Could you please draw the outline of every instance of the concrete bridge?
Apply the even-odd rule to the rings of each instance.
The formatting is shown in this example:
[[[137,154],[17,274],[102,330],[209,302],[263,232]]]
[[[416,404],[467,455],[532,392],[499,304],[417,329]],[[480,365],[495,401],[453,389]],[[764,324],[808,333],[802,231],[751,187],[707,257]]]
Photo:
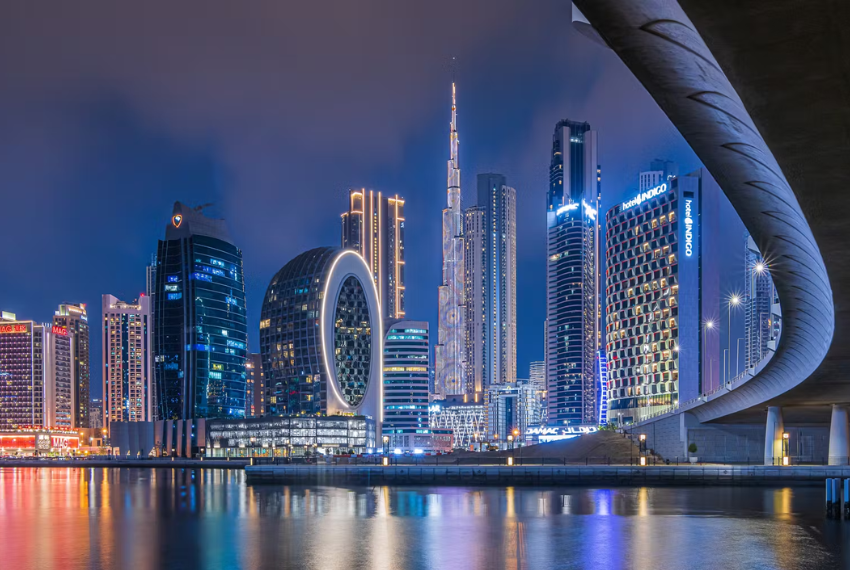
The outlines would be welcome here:
[[[726,194],[769,264],[783,312],[782,333],[776,353],[756,375],[671,413],[632,428],[647,434],[649,446],[665,454],[681,454],[697,434],[709,445],[758,447],[752,429],[758,425],[766,465],[782,457],[783,432],[824,440],[830,464],[847,464],[850,450],[847,406],[850,402],[850,256],[846,250],[850,235],[850,66],[849,3],[844,0],[770,0],[574,0],[576,28],[615,51],[684,136]]]

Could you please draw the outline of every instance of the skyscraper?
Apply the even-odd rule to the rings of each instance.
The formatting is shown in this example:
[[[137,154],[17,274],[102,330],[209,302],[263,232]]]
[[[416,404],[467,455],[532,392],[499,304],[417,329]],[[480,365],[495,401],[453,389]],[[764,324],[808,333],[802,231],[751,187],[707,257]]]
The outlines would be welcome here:
[[[464,220],[461,205],[461,195],[455,84],[453,82],[450,133],[450,157],[448,161],[447,192],[447,206],[442,215],[442,252],[443,260],[442,283],[439,288],[438,323],[438,342],[435,347],[435,391],[441,396],[463,394],[467,388],[465,364],[466,340],[464,287],[465,253],[463,224]]]
[[[563,120],[556,125],[553,137],[547,212],[548,237],[547,286],[547,387],[548,421],[552,424],[571,425],[596,424],[597,416],[595,361],[599,343],[600,296],[598,291],[599,261],[599,224],[597,218],[600,180],[597,156],[597,133],[591,129],[589,124]]]
[[[663,183],[667,182],[678,175],[678,165],[674,162],[666,160],[656,159],[650,162],[650,170],[639,172],[639,186],[638,190],[642,192],[658,186]]]
[[[52,325],[52,327],[45,326],[44,345],[44,369],[45,373],[44,392],[44,426],[52,428],[72,429],[76,427],[75,422],[77,407],[75,399],[76,393],[75,336],[69,329],[58,325]]]
[[[17,426],[45,426],[44,405],[45,374],[44,352],[45,335],[44,326],[33,321],[18,320],[15,314],[3,311],[0,315],[0,428],[7,429]]]
[[[383,433],[391,437],[390,446],[393,448],[430,448],[429,441],[429,396],[428,392],[429,372],[429,324],[424,321],[405,321],[392,322],[386,325],[383,356],[384,412]]]
[[[178,419],[232,417],[243,417],[245,408],[247,333],[245,296],[241,250],[234,245],[224,221],[205,217],[200,208],[192,209],[177,201],[163,239],[159,243],[157,255],[154,336],[157,419]]]
[[[405,273],[404,244],[404,199],[398,196],[383,196],[381,192],[351,189],[349,193],[349,209],[341,215],[342,227],[342,235],[341,244],[343,248],[356,250],[365,259],[373,274],[380,300],[384,318],[403,318],[405,313],[404,306],[404,279]]]
[[[109,428],[112,422],[153,421],[156,402],[155,393],[153,347],[152,298],[143,295],[133,303],[124,302],[111,295],[105,294],[102,298],[103,338],[103,427]]]
[[[492,384],[516,382],[516,191],[507,185],[504,175],[490,173],[478,175],[477,204],[467,209],[465,216],[465,247],[466,357],[466,393],[483,392]]]
[[[61,304],[55,313],[52,324],[66,329],[74,336],[74,400],[75,404],[74,417],[74,427],[90,427],[89,416],[90,388],[90,337],[88,319],[85,304]]]
[[[262,417],[264,414],[264,408],[263,404],[264,400],[265,388],[264,378],[261,355],[260,353],[251,353],[246,361],[247,379],[246,402],[246,417]]]
[[[745,369],[755,368],[768,354],[769,350],[775,349],[775,342],[779,336],[781,313],[778,302],[775,301],[776,294],[768,266],[751,236],[746,232],[745,239],[745,352]]]

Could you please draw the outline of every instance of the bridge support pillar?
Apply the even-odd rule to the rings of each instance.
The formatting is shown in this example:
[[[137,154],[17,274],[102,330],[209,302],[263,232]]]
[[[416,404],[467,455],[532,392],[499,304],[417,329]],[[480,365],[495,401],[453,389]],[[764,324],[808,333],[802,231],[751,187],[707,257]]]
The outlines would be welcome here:
[[[768,408],[766,427],[764,465],[779,465],[782,461],[782,437],[784,430],[784,425],[781,407],[776,406],[772,406]]]
[[[828,465],[847,465],[850,461],[850,425],[848,425],[848,406],[836,404],[832,406],[832,412],[829,439]]]

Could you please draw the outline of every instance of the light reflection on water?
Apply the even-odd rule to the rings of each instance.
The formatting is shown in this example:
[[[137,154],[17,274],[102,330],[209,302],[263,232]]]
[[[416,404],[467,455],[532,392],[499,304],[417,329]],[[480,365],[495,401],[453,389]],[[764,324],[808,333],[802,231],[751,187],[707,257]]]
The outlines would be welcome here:
[[[845,566],[849,558],[840,545],[850,543],[850,524],[822,519],[822,489],[700,488],[606,488],[292,487],[280,485],[248,486],[242,471],[163,469],[0,469],[0,567],[22,569],[130,568],[135,569],[311,568],[326,570],[361,568],[633,568],[638,570],[692,568],[824,568]]]

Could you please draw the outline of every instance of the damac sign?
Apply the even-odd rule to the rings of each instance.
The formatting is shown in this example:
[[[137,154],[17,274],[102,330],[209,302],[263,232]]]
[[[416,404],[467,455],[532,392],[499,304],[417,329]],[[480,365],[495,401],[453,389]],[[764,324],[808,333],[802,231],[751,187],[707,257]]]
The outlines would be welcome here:
[[[666,192],[668,188],[666,183],[665,183],[639,194],[631,200],[622,203],[621,211],[624,211],[640,204],[646,200],[653,198]]]
[[[67,328],[62,327],[54,325],[53,327],[52,325],[52,333],[55,334],[63,336],[67,336],[68,334]]]
[[[685,253],[686,257],[691,257],[693,252],[693,230],[692,207],[692,199],[685,199],[685,217],[684,221],[685,231]]]
[[[0,325],[0,334],[20,333],[24,333],[28,332],[27,324],[10,324],[8,325]]]
[[[525,432],[529,435],[579,435],[597,432],[598,428],[594,426],[572,426],[568,427],[562,427],[558,428],[554,427],[546,427],[530,428]]]

